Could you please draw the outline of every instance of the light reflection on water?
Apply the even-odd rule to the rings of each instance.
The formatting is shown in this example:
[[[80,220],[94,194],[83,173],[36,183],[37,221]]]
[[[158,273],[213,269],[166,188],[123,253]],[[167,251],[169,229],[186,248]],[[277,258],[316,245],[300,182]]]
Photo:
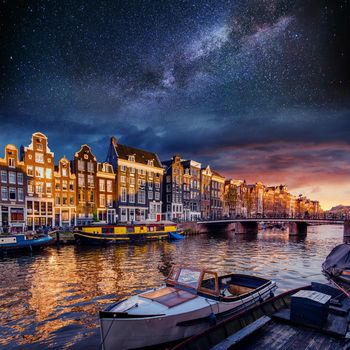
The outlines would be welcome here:
[[[216,233],[191,237],[179,242],[151,242],[144,245],[123,245],[104,248],[67,246],[59,248],[51,247],[35,255],[11,255],[0,258],[0,348],[13,349],[40,349],[45,348],[74,349],[95,349],[99,348],[98,311],[119,298],[136,292],[160,285],[173,264],[181,264],[200,267],[207,267],[222,274],[231,272],[255,274],[272,278],[276,280],[281,291],[304,285],[311,281],[326,281],[321,273],[321,265],[329,251],[336,245],[342,242],[342,226],[314,226],[308,228],[308,235],[304,238],[289,237],[287,232],[269,230],[256,236],[221,234]]]

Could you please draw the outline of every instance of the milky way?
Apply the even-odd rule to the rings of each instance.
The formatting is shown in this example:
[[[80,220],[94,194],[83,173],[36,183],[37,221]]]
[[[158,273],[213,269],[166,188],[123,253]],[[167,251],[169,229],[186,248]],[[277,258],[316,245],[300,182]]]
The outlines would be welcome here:
[[[51,145],[58,156],[65,154],[70,158],[81,143],[89,143],[100,160],[104,160],[109,137],[114,133],[122,142],[156,151],[164,158],[178,151],[184,157],[191,157],[211,164],[226,175],[271,183],[286,182],[292,188],[329,201],[325,204],[342,201],[350,203],[350,154],[348,145],[350,140],[349,47],[347,35],[349,31],[349,6],[347,1],[281,1],[276,0],[226,1],[95,1],[28,1],[2,0],[0,12],[1,20],[0,144],[13,143],[17,144],[28,143],[31,132],[39,130],[47,134]],[[336,177],[337,186],[330,195],[330,187]]]

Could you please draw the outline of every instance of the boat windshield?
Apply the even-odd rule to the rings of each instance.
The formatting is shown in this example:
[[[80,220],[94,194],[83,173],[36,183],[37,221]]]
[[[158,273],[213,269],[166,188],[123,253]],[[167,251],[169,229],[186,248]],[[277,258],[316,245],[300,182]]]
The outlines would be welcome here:
[[[201,275],[201,271],[187,268],[176,268],[171,271],[171,272],[167,279],[167,282],[171,284],[180,285],[191,288],[197,289],[199,285]]]

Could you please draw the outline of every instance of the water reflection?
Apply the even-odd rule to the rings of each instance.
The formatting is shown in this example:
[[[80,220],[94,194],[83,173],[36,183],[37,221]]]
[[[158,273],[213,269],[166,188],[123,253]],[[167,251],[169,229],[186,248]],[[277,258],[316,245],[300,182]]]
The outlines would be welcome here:
[[[154,242],[142,245],[127,245],[103,248],[66,246],[58,249],[53,247],[34,256],[6,256],[0,259],[0,274],[2,281],[0,288],[0,347],[11,349],[21,348],[36,349],[51,347],[66,349],[75,349],[98,348],[99,340],[97,315],[99,310],[111,302],[137,291],[160,285],[174,264],[184,264],[196,267],[207,267],[222,274],[234,271],[242,273],[252,273],[272,278],[277,281],[280,291],[307,284],[311,280],[324,282],[325,279],[320,270],[321,264],[331,249],[342,241],[342,226],[313,226],[306,237],[289,237],[288,233],[276,230],[267,230],[255,235],[240,235],[219,233],[190,237],[180,242]]]

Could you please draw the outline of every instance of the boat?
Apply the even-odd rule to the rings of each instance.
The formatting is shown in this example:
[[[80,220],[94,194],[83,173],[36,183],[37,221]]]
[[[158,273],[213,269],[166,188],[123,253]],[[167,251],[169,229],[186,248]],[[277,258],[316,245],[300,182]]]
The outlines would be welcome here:
[[[128,349],[144,347],[153,347],[180,340],[198,333],[206,329],[212,324],[233,314],[273,296],[276,285],[274,281],[259,277],[240,274],[230,274],[218,277],[217,273],[204,269],[197,269],[179,266],[172,269],[163,286],[149,290],[114,303],[99,313],[101,337],[101,344],[104,350],[120,349]]]
[[[184,239],[183,233],[181,232],[169,232],[169,240],[174,241],[176,241]]]
[[[343,283],[350,284],[350,245],[346,243],[335,246],[330,253],[326,258],[322,266],[323,271],[326,276],[333,280]]]
[[[0,235],[0,252],[9,251],[23,250],[27,250],[31,251],[37,248],[41,248],[52,243],[53,241],[52,237],[48,236],[49,235],[38,237],[31,237],[25,234],[13,234],[11,235]]]
[[[343,349],[348,340],[346,336],[349,324],[350,299],[337,289],[327,285],[314,282],[310,285],[287,291],[277,296],[251,308],[243,311],[174,346],[170,350],[205,350],[242,349],[249,350],[253,349],[286,350],[307,349],[311,350],[326,349],[338,350]]]
[[[151,222],[123,225],[102,224],[102,225],[94,224],[86,226],[75,227],[73,232],[75,239],[78,244],[85,244],[94,245],[122,243],[128,242],[132,243],[145,242],[143,241],[155,240],[168,239],[170,235],[177,232],[177,223],[167,222]]]

